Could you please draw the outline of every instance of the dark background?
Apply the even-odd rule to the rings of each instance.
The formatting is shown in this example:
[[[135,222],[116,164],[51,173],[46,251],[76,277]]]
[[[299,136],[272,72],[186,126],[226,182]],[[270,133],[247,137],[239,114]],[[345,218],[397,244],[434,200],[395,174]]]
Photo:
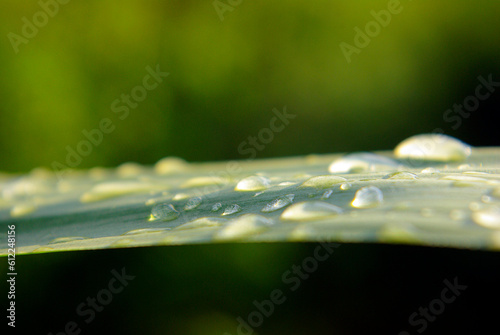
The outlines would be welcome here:
[[[117,165],[130,160],[149,165],[166,156],[178,156],[190,161],[246,159],[237,149],[240,143],[269,125],[273,108],[286,109],[297,117],[258,154],[258,158],[324,153],[391,149],[406,137],[439,129],[474,146],[500,146],[496,120],[500,101],[497,90],[456,127],[444,119],[445,112],[475,92],[479,75],[500,82],[499,3],[494,1],[401,1],[402,10],[348,63],[339,46],[343,42],[354,45],[355,30],[374,20],[369,11],[387,10],[388,1],[242,1],[220,19],[211,1],[71,1],[60,8],[27,44],[20,44],[17,54],[9,41],[9,33],[22,34],[23,17],[31,18],[41,9],[37,1],[2,1],[0,13],[0,64],[0,171],[21,172],[65,161],[68,146],[73,148],[104,118],[110,118],[116,127],[76,168]],[[255,309],[251,301],[267,299],[276,287],[287,293],[287,301],[255,331],[260,334],[398,334],[403,330],[416,335],[416,329],[408,324],[408,316],[440,295],[444,280],[456,278],[469,287],[424,333],[478,333],[490,326],[496,332],[500,273],[497,253],[397,246],[343,245],[294,293],[281,280],[282,273],[312,254],[315,244],[272,244],[191,246],[59,253],[18,257],[17,330],[38,334],[61,331],[69,320],[83,321],[75,313],[76,306],[108,285],[111,270],[125,268],[136,277],[90,324],[82,327],[82,334],[236,334],[237,316],[245,317]],[[157,67],[171,74],[122,120],[110,109],[113,101],[142,83],[146,66]],[[6,259],[1,260],[0,267],[5,274]],[[0,292],[8,292],[4,280]]]

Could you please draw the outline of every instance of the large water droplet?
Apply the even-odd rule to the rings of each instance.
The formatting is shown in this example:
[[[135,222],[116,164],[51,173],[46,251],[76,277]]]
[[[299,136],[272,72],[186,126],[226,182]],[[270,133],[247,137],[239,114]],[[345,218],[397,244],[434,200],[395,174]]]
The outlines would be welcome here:
[[[329,167],[329,172],[334,173],[355,173],[372,171],[385,171],[397,169],[400,164],[392,159],[379,155],[371,153],[352,153],[354,154],[349,154],[342,157],[333,162]]]
[[[144,171],[144,167],[137,163],[133,162],[128,162],[122,164],[118,166],[116,170],[117,174],[121,177],[127,177],[136,176],[140,174],[140,173]]]
[[[489,208],[482,209],[472,213],[472,218],[475,223],[484,227],[494,229],[500,229],[500,208],[493,207]]]
[[[237,204],[234,204],[227,206],[222,214],[223,215],[229,215],[240,212],[243,209]]]
[[[190,199],[189,199],[187,203],[184,207],[184,210],[188,211],[196,208],[202,203],[202,198],[200,197],[194,197]]]
[[[368,208],[377,206],[383,202],[383,195],[382,191],[378,188],[374,186],[368,186],[362,188],[357,191],[353,200],[351,204],[353,207],[360,208]]]
[[[312,187],[318,189],[326,189],[331,187],[337,184],[341,184],[348,180],[344,178],[339,176],[325,175],[323,176],[318,176],[310,178],[303,183],[300,187]]]
[[[410,137],[398,144],[394,151],[395,156],[399,158],[406,158],[422,160],[445,161],[458,161],[465,160],[471,153],[471,147],[455,138],[441,134],[423,134]]]
[[[189,164],[184,160],[180,158],[176,157],[167,157],[162,159],[156,163],[154,168],[156,173],[162,175],[175,173],[182,172],[188,170],[189,166]]]
[[[305,201],[289,206],[280,216],[281,220],[292,221],[315,220],[337,215],[343,212],[340,207],[324,202],[320,201]]]
[[[281,196],[280,196],[269,203],[260,211],[265,212],[273,212],[278,210],[284,207],[289,205],[293,202],[295,195],[293,194],[289,194]]]
[[[149,220],[151,221],[155,220],[170,221],[178,218],[180,214],[174,207],[172,204],[158,204],[153,207],[151,212],[151,216]]]
[[[259,191],[268,188],[270,184],[270,180],[268,178],[261,176],[250,176],[239,181],[235,188],[236,191]]]
[[[245,214],[240,217],[227,225],[217,233],[214,237],[217,239],[235,239],[242,238],[256,234],[266,230],[273,224],[273,221],[264,217],[260,215],[254,214]]]

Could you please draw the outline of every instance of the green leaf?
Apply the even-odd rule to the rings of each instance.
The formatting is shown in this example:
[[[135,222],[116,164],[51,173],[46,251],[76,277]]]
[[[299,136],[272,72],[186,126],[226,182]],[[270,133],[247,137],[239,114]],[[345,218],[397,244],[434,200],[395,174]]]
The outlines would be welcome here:
[[[95,168],[88,171],[69,171],[54,173],[40,168],[22,176],[3,175],[0,180],[0,221],[2,225],[1,240],[7,241],[8,226],[15,225],[15,241],[18,255],[59,251],[228,242],[327,241],[354,243],[391,243],[478,249],[500,250],[500,148],[474,148],[471,155],[462,161],[435,161],[395,158],[391,152],[350,155],[314,155],[303,157],[251,161],[190,164],[174,158],[164,159],[151,168],[129,163],[114,169]],[[340,165],[347,160],[352,168],[346,173],[330,173]],[[0,255],[7,255],[9,246],[5,245]]]

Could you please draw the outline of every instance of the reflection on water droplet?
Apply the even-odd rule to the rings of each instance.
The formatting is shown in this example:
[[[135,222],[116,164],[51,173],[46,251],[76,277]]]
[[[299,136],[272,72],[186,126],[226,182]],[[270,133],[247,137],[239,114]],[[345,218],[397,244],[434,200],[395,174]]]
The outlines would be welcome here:
[[[334,173],[355,173],[371,171],[384,171],[397,169],[400,164],[392,159],[379,155],[371,153],[352,153],[344,156],[334,161],[329,167],[329,172]]]
[[[293,202],[295,195],[293,194],[289,194],[281,196],[280,196],[269,203],[260,211],[265,212],[273,212],[278,210],[284,207],[289,205]]]
[[[200,197],[194,197],[190,199],[189,199],[186,205],[184,206],[184,210],[188,211],[196,208],[201,204],[202,200],[202,198]]]
[[[382,179],[404,179],[402,180],[416,179],[418,178],[417,175],[409,172],[404,171],[401,171],[392,173],[389,174],[384,176]]]
[[[346,181],[346,179],[338,176],[325,175],[323,176],[319,176],[313,177],[305,181],[300,187],[313,187],[319,190],[329,188],[337,184],[340,184]]]
[[[262,176],[250,176],[239,181],[236,186],[235,189],[237,191],[259,191],[268,188],[270,184],[270,179],[267,178]]]
[[[38,208],[33,204],[28,203],[24,204],[20,204],[16,205],[11,209],[10,213],[11,217],[21,217],[32,213]]]
[[[330,198],[331,194],[332,196],[333,190],[326,190],[323,194],[321,198],[321,199],[325,200],[329,198]]]
[[[176,173],[185,171],[189,169],[189,164],[184,160],[180,158],[176,157],[167,157],[162,159],[156,163],[154,168],[156,173],[162,175]]]
[[[431,174],[440,173],[440,170],[437,169],[433,167],[428,167],[426,168],[425,168],[420,172],[426,174]]]
[[[211,211],[214,212],[219,211],[217,210],[221,209],[222,205],[220,202],[218,203],[216,203],[212,206]]]
[[[177,193],[173,198],[172,200],[176,201],[183,200],[189,198],[190,195],[186,193]]]
[[[254,214],[245,214],[230,223],[219,231],[213,238],[220,239],[235,239],[247,237],[259,233],[268,229],[273,223],[273,221],[264,217],[260,215]]]
[[[341,183],[340,189],[346,191],[344,190],[349,190],[352,186],[352,184],[348,183],[343,183],[342,185]]]
[[[379,205],[383,202],[383,195],[382,191],[378,188],[374,186],[367,186],[369,187],[364,187],[360,189],[356,192],[355,196],[351,204],[353,207],[360,208],[366,208],[375,207]]]
[[[227,206],[222,214],[223,215],[229,215],[240,212],[243,209],[237,204],[234,204]]]
[[[228,220],[223,218],[206,217],[202,217],[186,223],[179,226],[174,229],[178,230],[193,229],[207,227],[217,227],[227,223]]]
[[[325,202],[319,201],[305,201],[290,206],[281,214],[280,218],[281,220],[292,221],[315,220],[337,215],[342,213],[342,209],[336,206]]]
[[[465,160],[471,153],[471,147],[455,138],[441,134],[423,134],[419,135],[413,136],[401,142],[394,150],[395,156],[399,158],[406,158],[422,160],[445,161],[458,161]]]
[[[178,218],[180,214],[174,207],[172,204],[158,204],[153,207],[151,212],[151,216],[149,220],[150,221],[159,220],[166,221],[170,221]]]
[[[475,223],[484,227],[494,229],[500,229],[500,208],[492,207],[493,208],[488,208],[477,211],[472,214],[472,218]]]

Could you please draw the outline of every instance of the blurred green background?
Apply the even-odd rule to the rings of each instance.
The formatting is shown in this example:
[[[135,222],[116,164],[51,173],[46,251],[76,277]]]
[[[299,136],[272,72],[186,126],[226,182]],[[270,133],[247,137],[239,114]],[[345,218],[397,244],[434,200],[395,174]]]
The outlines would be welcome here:
[[[458,125],[443,118],[445,111],[474,93],[480,76],[500,81],[500,1],[401,1],[401,13],[392,15],[391,22],[348,62],[339,46],[343,42],[354,45],[355,27],[362,29],[374,19],[370,11],[387,10],[388,1],[241,1],[219,16],[212,1],[75,1],[62,5],[36,35],[13,48],[11,32],[22,37],[23,17],[33,23],[33,16],[42,9],[38,1],[3,0],[0,9],[0,32],[4,37],[0,46],[0,154],[2,171],[23,172],[38,166],[50,167],[55,160],[64,164],[68,146],[73,149],[86,138],[81,131],[96,129],[103,118],[109,118],[115,127],[77,167],[114,166],[130,160],[149,165],[168,155],[180,156],[191,162],[249,158],[238,151],[239,144],[268,127],[275,107],[297,116],[258,153],[257,158],[323,153],[391,149],[405,137],[439,129],[476,146],[500,145],[496,119],[500,102],[498,90]],[[75,307],[107,285],[111,270],[125,267],[137,277],[81,334],[115,333],[128,334],[236,334],[237,316],[245,317],[255,309],[251,301],[267,299],[274,288],[288,289],[281,281],[282,273],[312,254],[315,244],[215,245],[76,252],[18,257],[18,323],[36,333],[61,332],[68,321],[76,320]],[[496,325],[497,312],[486,303],[500,298],[498,254],[413,247],[345,245],[317,270],[315,274],[255,331],[260,334],[367,334],[382,329],[384,334],[417,333],[408,323],[408,316],[439,295],[443,279],[458,277],[471,288],[432,325],[427,333],[476,333],[480,326]],[[142,83],[147,68],[158,66],[170,75],[123,119],[111,109],[112,103]],[[6,282],[0,282],[1,292],[7,292]],[[7,263],[1,260],[2,274]]]
[[[354,45],[355,27],[364,30],[367,23],[374,20],[371,11],[387,10],[388,1],[300,1],[274,2],[253,0],[230,6],[221,19],[212,1],[72,1],[59,5],[58,12],[39,28],[36,35],[13,47],[9,32],[22,37],[23,16],[31,22],[41,7],[37,1],[2,1],[0,24],[3,41],[0,45],[1,76],[0,137],[1,171],[27,171],[36,166],[50,166],[55,161],[64,163],[68,146],[74,149],[84,138],[82,131],[97,128],[101,119],[110,118],[116,127],[77,167],[84,168],[100,165],[113,167],[128,160],[150,165],[165,156],[174,155],[193,161],[245,159],[237,150],[240,143],[269,125],[273,108],[286,109],[297,117],[258,154],[258,158],[362,150],[391,149],[405,137],[438,128],[473,145],[500,145],[498,137],[490,126],[500,104],[497,91],[455,129],[443,119],[444,112],[473,93],[480,75],[500,79],[499,1],[468,2],[464,1],[401,1],[400,9],[359,54],[353,53],[349,64],[339,45],[343,42]],[[156,67],[171,74],[122,120],[110,109],[113,101],[142,83],[147,66]]]

